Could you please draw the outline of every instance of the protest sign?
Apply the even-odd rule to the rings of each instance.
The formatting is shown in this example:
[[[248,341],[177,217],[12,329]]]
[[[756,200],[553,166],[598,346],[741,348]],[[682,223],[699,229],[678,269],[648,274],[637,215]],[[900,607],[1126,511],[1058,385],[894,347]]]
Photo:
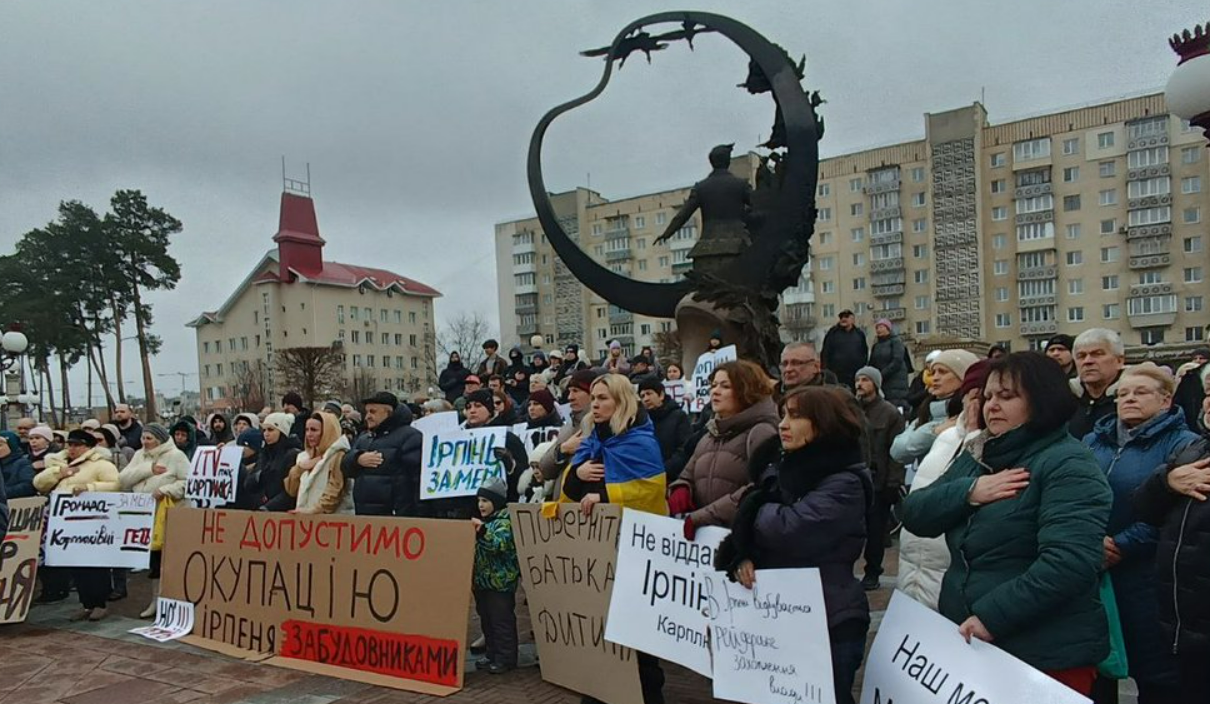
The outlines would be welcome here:
[[[693,390],[693,395],[691,405],[691,412],[700,413],[709,405],[710,389],[709,379],[711,374],[716,367],[726,362],[738,360],[737,351],[735,345],[729,345],[712,352],[708,351],[699,356],[693,371],[691,383]]]
[[[23,622],[27,615],[34,591],[47,502],[45,497],[10,499],[8,505],[10,513],[8,531],[0,543],[0,624]]]
[[[665,394],[672,402],[686,412],[693,412],[691,407],[693,399],[689,383],[682,379],[676,380],[664,380],[663,383]]]
[[[557,411],[564,423],[570,422],[572,419],[572,411],[570,403],[563,403],[556,406]]]
[[[161,592],[164,597],[188,601],[197,607],[193,635],[184,639],[187,643],[288,668],[441,696],[458,690],[463,680],[475,531],[468,521],[268,513],[178,507],[169,510]]]
[[[450,411],[435,413],[413,420],[412,427],[426,435],[433,433],[456,431],[460,424],[457,411]]]
[[[544,518],[539,505],[511,504],[510,509],[521,574],[534,630],[542,676],[545,680],[610,704],[631,704],[642,701],[635,651],[605,640],[606,617],[614,581],[616,550],[623,508],[599,503],[589,517],[582,514],[578,504],[561,504],[554,518]]]
[[[513,431],[521,440],[531,460],[538,459],[531,456],[537,446],[544,442],[557,438],[560,430],[559,426],[527,429],[525,424],[519,424],[514,427]]]
[[[423,464],[420,491],[421,500],[466,496],[475,496],[479,488],[491,477],[504,479],[504,467],[493,450],[505,448],[506,428],[492,427],[436,432],[424,435],[422,450]]]
[[[897,704],[945,704],[949,702],[1045,702],[1049,704],[1087,704],[1090,700],[991,644],[973,638],[969,644],[958,634],[958,625],[897,590],[892,597],[866,661],[861,704],[893,701]]]
[[[49,567],[82,567],[145,568],[149,566],[151,539],[156,502],[150,493],[85,493],[75,496],[64,493],[51,494],[50,512],[46,528],[45,565]]]
[[[819,569],[758,570],[753,590],[731,582],[724,572],[712,572],[706,579],[706,597],[713,653],[713,694],[715,698],[755,704],[836,704],[827,618]]]
[[[684,539],[683,521],[638,511],[624,511],[619,540],[616,576],[608,613],[606,639],[687,667],[707,677],[712,674],[707,635],[708,625],[704,584],[706,575],[714,572],[713,559],[718,546],[729,531],[712,525],[698,529],[694,541]]]
[[[156,617],[154,625],[131,629],[129,633],[142,636],[158,642],[165,642],[181,638],[190,634],[193,628],[195,611],[194,605],[190,602],[158,597]]]
[[[194,506],[200,508],[213,508],[234,503],[238,485],[238,472],[242,458],[242,447],[232,444],[221,447],[198,447],[192,459],[188,476],[186,480],[186,499]]]

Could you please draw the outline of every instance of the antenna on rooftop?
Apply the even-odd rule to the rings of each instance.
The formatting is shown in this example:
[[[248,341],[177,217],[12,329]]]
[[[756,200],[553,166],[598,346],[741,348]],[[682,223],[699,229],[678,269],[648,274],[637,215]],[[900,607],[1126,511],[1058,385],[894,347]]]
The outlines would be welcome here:
[[[300,195],[310,197],[311,193],[311,178],[309,161],[306,164],[306,180],[300,180],[287,177],[286,172],[286,161],[284,155],[282,157],[282,169],[283,191]]]

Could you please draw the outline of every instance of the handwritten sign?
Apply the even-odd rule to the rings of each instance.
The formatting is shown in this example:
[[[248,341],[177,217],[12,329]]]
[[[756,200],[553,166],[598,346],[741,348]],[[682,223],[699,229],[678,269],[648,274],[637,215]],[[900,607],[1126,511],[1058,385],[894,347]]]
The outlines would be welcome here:
[[[673,403],[679,406],[686,412],[692,412],[693,395],[688,383],[682,379],[676,380],[664,380],[663,383],[665,394]]]
[[[194,605],[190,602],[158,597],[156,619],[153,625],[132,629],[128,633],[142,636],[158,642],[165,642],[178,639],[190,634],[193,630],[195,609]]]
[[[755,704],[832,704],[836,703],[825,603],[818,569],[758,570],[753,590],[731,582],[723,572],[712,572],[706,579],[706,596],[714,661],[713,694],[715,698]]]
[[[687,667],[707,677],[711,676],[711,661],[707,635],[709,621],[706,616],[705,576],[714,572],[714,553],[729,530],[711,526],[699,529],[693,542],[684,539],[683,521],[638,511],[624,511],[619,542],[616,577],[607,619],[606,639]]]
[[[34,593],[40,547],[42,540],[47,501],[45,497],[11,499],[8,503],[10,513],[8,531],[0,544],[0,624],[23,622],[26,618]]]
[[[1044,702],[1048,704],[1087,704],[1090,700],[991,644],[973,638],[969,644],[958,634],[958,625],[896,590],[883,618],[866,662],[861,704],[893,701],[897,704],[944,704],[948,702]]]
[[[692,378],[693,395],[691,405],[691,412],[699,413],[709,406],[710,388],[709,378],[714,369],[721,364],[738,359],[737,352],[735,345],[729,345],[712,352],[708,351],[700,355],[694,367]]]
[[[572,422],[572,411],[570,403],[557,404],[556,409],[564,423]]]
[[[493,450],[505,447],[507,428],[495,427],[447,431],[424,435],[422,449],[423,463],[420,491],[421,500],[476,495],[479,488],[491,477],[504,479],[504,467]]]
[[[194,603],[197,614],[189,644],[247,657],[269,657],[268,664],[429,694],[447,695],[461,688],[463,679],[475,534],[470,522],[417,519],[297,515],[179,507],[168,511],[166,543],[173,547],[164,553],[162,596]]]
[[[413,421],[412,427],[426,435],[434,433],[441,433],[445,432],[456,431],[460,424],[457,411],[449,411],[429,414]]]
[[[238,485],[238,472],[242,458],[242,447],[231,444],[221,447],[198,447],[192,460],[186,483],[186,497],[193,506],[200,508],[212,508],[234,503]]]
[[[621,506],[600,504],[587,517],[582,514],[578,504],[560,504],[556,518],[545,518],[537,504],[510,504],[515,543],[535,636],[542,676],[545,680],[610,704],[631,704],[642,701],[635,651],[605,640],[606,616],[614,583],[616,551],[622,512]]]
[[[560,427],[543,427],[528,429],[527,424],[523,423],[513,426],[512,432],[520,438],[525,448],[528,455],[531,455],[530,459],[536,459],[532,455],[537,446],[545,442],[557,438],[560,430]]]
[[[75,496],[64,493],[52,494],[45,546],[45,565],[51,567],[84,567],[145,568],[149,566],[152,529],[154,521],[155,500],[150,493],[85,493]]]

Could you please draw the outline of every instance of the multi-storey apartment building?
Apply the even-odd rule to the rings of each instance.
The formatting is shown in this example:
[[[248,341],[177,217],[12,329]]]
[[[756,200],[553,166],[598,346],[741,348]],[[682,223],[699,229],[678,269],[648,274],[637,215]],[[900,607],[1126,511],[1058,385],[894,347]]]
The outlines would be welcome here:
[[[279,228],[273,239],[277,246],[266,253],[221,307],[187,323],[195,329],[203,410],[260,410],[250,406],[258,400],[276,406],[285,390],[275,352],[296,347],[329,347],[342,356],[349,394],[380,389],[416,393],[436,383],[434,299],[440,295],[434,288],[387,270],[325,261],[313,201],[306,193],[282,193]]]
[[[817,339],[842,309],[853,309],[867,328],[885,316],[918,346],[1001,343],[1015,350],[1038,346],[1056,332],[1074,334],[1095,326],[1118,329],[1130,346],[1178,356],[1206,339],[1210,316],[1205,309],[1206,229],[1202,217],[1210,217],[1210,168],[1203,134],[1167,113],[1162,94],[1120,100],[993,125],[981,104],[925,115],[925,138],[822,160],[816,200],[818,211],[811,262],[802,285],[785,293],[781,313],[787,339]],[[667,246],[650,244],[687,193],[684,189],[612,202],[583,189],[559,197],[578,203],[565,213],[577,223],[580,246],[617,271],[650,281],[673,280],[692,264],[684,257],[696,238],[697,223],[688,226]],[[557,260],[534,220],[497,225],[501,320],[505,332],[535,332],[558,336],[562,329],[540,294],[522,320],[515,310],[514,235],[531,232],[533,262],[554,268]],[[612,337],[636,345],[651,344],[653,333],[671,327],[671,321],[649,320],[620,311],[585,293],[582,297],[582,317],[566,336],[580,336],[597,351]],[[732,164],[737,173],[752,174],[753,155]]]

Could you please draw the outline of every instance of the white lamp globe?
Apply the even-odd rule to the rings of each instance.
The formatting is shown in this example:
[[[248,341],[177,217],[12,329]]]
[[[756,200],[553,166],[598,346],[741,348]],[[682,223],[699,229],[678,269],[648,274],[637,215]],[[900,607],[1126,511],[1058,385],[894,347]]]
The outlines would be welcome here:
[[[1172,113],[1203,129],[1210,127],[1210,25],[1196,27],[1192,32],[1185,30],[1180,34],[1174,35],[1168,42],[1180,58],[1176,68],[1171,75],[1165,90],[1165,99]]]
[[[0,340],[0,345],[6,353],[14,354],[23,354],[28,347],[28,339],[24,334],[18,331],[9,331],[4,333]]]

